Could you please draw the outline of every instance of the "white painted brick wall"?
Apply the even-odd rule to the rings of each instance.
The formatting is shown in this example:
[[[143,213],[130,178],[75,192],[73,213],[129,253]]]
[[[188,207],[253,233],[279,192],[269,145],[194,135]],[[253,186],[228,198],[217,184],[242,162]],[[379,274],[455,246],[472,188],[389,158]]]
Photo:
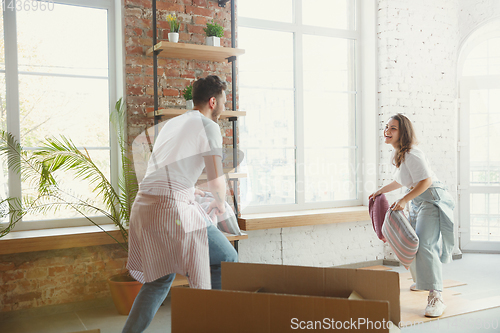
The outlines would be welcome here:
[[[414,123],[420,143],[419,147],[425,152],[437,176],[448,185],[450,192],[456,200],[457,170],[457,55],[460,43],[472,30],[491,18],[500,16],[500,0],[378,0],[378,29],[379,115],[378,119],[380,160],[378,180],[380,187],[392,182],[392,169],[390,162],[391,147],[384,143],[382,131],[388,118],[394,113],[401,112],[407,114]],[[332,266],[395,257],[389,247],[378,240],[369,221],[363,222],[265,230],[249,232],[249,239],[240,242],[240,261],[279,264],[319,266]],[[391,203],[403,195],[401,189],[387,196]]]
[[[493,18],[500,19],[500,1],[496,0],[459,0],[460,9],[459,12],[459,34],[461,40],[465,39],[472,31]]]
[[[421,148],[425,153],[438,177],[449,186],[453,196],[456,197],[457,162],[456,144],[457,140],[456,83],[456,53],[459,40],[458,31],[458,0],[402,0],[395,2],[391,0],[380,0],[378,15],[379,93],[380,168],[378,185],[382,186],[392,182],[393,167],[388,165],[393,147],[384,143],[382,131],[388,118],[399,111],[406,114],[413,122]],[[386,195],[391,204],[404,194],[403,189]],[[386,258],[394,258],[390,249],[387,245],[385,251]]]
[[[345,223],[265,230],[248,232],[250,238],[239,242],[240,262],[250,262],[307,266],[325,267],[383,259],[383,242],[376,237],[370,221],[360,222]]]

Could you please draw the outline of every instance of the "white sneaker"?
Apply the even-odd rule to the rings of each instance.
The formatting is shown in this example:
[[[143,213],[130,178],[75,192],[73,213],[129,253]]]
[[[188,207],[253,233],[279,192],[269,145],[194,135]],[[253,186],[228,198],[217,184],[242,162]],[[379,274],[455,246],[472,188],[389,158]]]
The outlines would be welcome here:
[[[416,287],[416,283],[414,283],[410,286],[410,290],[413,291],[418,291],[418,289]]]
[[[442,315],[446,307],[446,306],[443,301],[441,294],[439,291],[433,291],[429,293],[428,300],[428,304],[425,310],[425,316],[428,317],[438,317]]]

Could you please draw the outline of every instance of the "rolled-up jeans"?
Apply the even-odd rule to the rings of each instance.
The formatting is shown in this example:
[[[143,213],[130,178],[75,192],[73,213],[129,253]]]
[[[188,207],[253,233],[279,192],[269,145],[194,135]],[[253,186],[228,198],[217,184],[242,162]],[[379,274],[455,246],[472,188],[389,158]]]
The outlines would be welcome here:
[[[433,193],[437,187],[431,186],[424,192],[410,202],[409,209],[410,222],[419,238],[419,247],[415,258],[410,267],[413,279],[416,283],[416,288],[420,290],[437,290],[442,291],[443,287],[442,276],[442,263],[440,259],[440,237],[441,233],[440,226],[440,208],[433,203],[440,198]],[[439,190],[444,195],[449,196],[448,192],[440,185]]]
[[[154,281],[143,284],[134,302],[124,327],[121,333],[141,333],[148,327],[159,308],[165,299],[175,278],[175,273],[173,273],[162,277]],[[211,275],[211,281],[212,289],[221,289],[221,262],[238,262],[238,255],[235,249],[223,234],[213,224],[207,227]]]

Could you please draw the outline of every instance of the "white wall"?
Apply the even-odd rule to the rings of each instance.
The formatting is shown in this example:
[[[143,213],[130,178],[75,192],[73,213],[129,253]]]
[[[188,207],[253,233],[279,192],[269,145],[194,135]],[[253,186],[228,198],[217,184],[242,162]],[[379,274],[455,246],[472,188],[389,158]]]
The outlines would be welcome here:
[[[398,112],[405,114],[413,121],[420,147],[425,153],[438,178],[447,185],[452,195],[456,200],[457,170],[457,130],[456,53],[459,40],[458,33],[458,0],[430,0],[408,1],[379,0],[378,28],[379,82],[379,140],[380,150],[379,185],[386,185],[392,181],[392,167],[390,163],[391,146],[384,143],[382,133],[383,127],[390,116]],[[403,195],[403,190],[386,195],[391,203]],[[386,246],[386,258],[393,258],[390,247]]]
[[[462,41],[474,30],[483,24],[493,19],[500,19],[500,1],[496,0],[459,0],[459,23],[458,28],[460,41]]]
[[[392,114],[403,112],[413,121],[420,143],[419,147],[425,152],[436,174],[448,187],[453,197],[457,198],[457,73],[457,59],[460,46],[465,37],[483,23],[500,15],[500,0],[378,0],[377,20],[378,126],[379,133],[378,150],[379,186],[385,185],[392,181],[390,162],[390,146],[383,143],[382,131],[386,121]],[[240,242],[240,261],[297,265],[330,266],[394,257],[387,245],[383,245],[376,237],[370,222],[362,222],[266,230],[249,232],[249,239]],[[401,195],[402,191],[387,196],[391,203]]]
[[[376,237],[370,221],[335,224],[263,230],[248,232],[250,238],[239,242],[239,258],[241,262],[249,262],[294,265],[324,267],[383,259],[383,243]]]

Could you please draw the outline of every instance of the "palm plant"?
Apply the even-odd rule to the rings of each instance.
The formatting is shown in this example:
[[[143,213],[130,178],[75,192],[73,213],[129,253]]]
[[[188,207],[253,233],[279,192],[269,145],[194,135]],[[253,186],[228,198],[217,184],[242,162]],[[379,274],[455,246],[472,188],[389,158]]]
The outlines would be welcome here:
[[[69,207],[105,232],[127,251],[128,232],[126,227],[129,221],[132,204],[138,189],[131,161],[127,155],[126,137],[123,122],[125,118],[124,104],[120,98],[110,116],[110,120],[114,127],[119,144],[120,152],[120,168],[118,189],[114,188],[109,180],[94,162],[85,148],[82,152],[70,139],[63,136],[59,139],[53,138],[47,138],[40,149],[30,152],[25,151],[13,136],[8,132],[0,131],[0,155],[6,155],[9,168],[21,174],[21,178],[36,189],[36,195],[25,194],[22,199],[14,198],[8,198],[0,202],[3,215],[10,214],[10,224],[4,229],[0,231],[0,238],[8,233],[23,216],[30,212],[43,213],[54,212],[63,207]],[[73,171],[76,178],[88,183],[97,200],[81,197],[64,188],[57,180],[57,172]],[[96,214],[103,215],[109,218],[120,231],[123,241],[118,240],[105,230],[95,219]],[[100,206],[97,201],[103,202],[104,207]]]

